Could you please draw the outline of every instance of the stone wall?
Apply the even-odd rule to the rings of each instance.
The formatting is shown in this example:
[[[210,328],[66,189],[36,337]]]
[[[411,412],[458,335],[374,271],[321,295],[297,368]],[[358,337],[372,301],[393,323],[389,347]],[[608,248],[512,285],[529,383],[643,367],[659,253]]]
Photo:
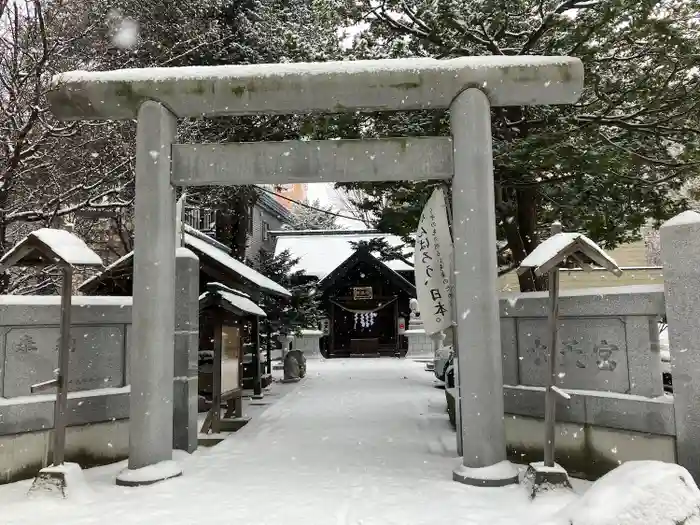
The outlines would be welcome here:
[[[665,304],[662,285],[643,285],[625,287],[562,291],[560,297],[559,352],[560,388],[603,391],[646,396],[660,396],[663,392],[658,324],[665,311]],[[544,386],[546,378],[547,347],[549,343],[548,316],[549,301],[546,293],[503,294],[500,302],[504,379],[508,385]]]
[[[110,462],[126,457],[128,438],[129,393],[127,359],[131,329],[131,297],[74,297],[72,316],[72,345],[70,358],[68,415],[67,458],[91,465]],[[57,342],[59,334],[60,298],[52,296],[0,296],[0,427],[0,483],[35,474],[47,458],[51,441],[49,429],[53,428],[53,409],[55,396],[51,390],[31,395],[30,385],[54,378],[53,372],[58,366]]]
[[[301,350],[307,359],[321,359],[322,357],[320,350],[320,339],[323,335],[323,332],[319,330],[307,329],[302,329],[299,335],[295,335],[292,341],[292,350]]]
[[[664,395],[658,337],[658,323],[665,312],[664,285],[640,285],[582,290],[563,290],[560,296],[559,357],[560,376],[558,385],[572,395],[570,400],[557,402],[557,461],[578,475],[598,476],[627,459],[662,459],[675,462],[676,428],[673,396]],[[541,460],[544,431],[544,387],[547,367],[548,325],[548,293],[502,294],[500,303],[506,425],[509,450],[515,460]]]

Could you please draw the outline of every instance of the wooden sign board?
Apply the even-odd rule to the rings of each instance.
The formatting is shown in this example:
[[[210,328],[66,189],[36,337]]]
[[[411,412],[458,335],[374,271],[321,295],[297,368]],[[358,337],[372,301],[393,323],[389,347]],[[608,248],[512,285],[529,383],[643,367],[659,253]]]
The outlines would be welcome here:
[[[373,291],[372,287],[353,287],[353,299],[358,300],[368,300],[373,298]]]
[[[222,394],[240,386],[240,371],[241,341],[239,327],[223,325],[222,328],[222,367],[221,376]]]

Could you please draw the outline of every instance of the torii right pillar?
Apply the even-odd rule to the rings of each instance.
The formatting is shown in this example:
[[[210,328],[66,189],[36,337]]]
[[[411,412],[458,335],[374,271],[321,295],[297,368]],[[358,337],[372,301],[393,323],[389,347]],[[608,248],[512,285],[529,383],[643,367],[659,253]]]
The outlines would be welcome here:
[[[469,87],[457,95],[450,106],[450,118],[453,142],[454,177],[452,181],[452,195],[457,347],[459,390],[457,404],[460,415],[462,454],[462,464],[453,471],[453,480],[470,485],[489,487],[503,486],[518,482],[518,469],[507,460],[504,415],[502,363],[496,243],[496,228],[491,113],[488,86]],[[563,88],[559,95],[563,98],[578,98],[583,81],[583,72],[580,64],[568,62],[569,79],[537,77],[536,69],[521,70],[546,86],[555,81]],[[533,99],[532,104],[556,103],[560,101]]]

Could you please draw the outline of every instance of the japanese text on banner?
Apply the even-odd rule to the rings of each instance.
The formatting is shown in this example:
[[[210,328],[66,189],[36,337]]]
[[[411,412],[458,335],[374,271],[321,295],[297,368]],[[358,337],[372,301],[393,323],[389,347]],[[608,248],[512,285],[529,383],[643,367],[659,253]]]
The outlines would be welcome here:
[[[442,189],[435,189],[422,212],[417,232],[414,258],[417,293],[421,316],[427,333],[431,334],[442,331],[451,326],[453,318],[452,304],[452,257],[453,249],[447,216],[446,200]]]

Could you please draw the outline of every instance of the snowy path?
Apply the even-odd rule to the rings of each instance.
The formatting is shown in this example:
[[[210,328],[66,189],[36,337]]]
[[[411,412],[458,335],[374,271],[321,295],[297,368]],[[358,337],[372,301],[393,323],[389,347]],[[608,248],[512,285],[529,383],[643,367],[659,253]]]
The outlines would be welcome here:
[[[64,524],[166,524],[171,525],[216,524],[334,525],[483,524],[496,525],[533,523],[565,504],[568,498],[557,495],[531,504],[523,488],[484,489],[463,486],[451,481],[451,470],[458,462],[445,409],[444,392],[433,387],[433,376],[422,369],[424,365],[396,359],[369,360],[353,359],[309,363],[309,374],[305,380],[242,430],[215,448],[199,450],[194,456],[183,458],[184,477],[149,487],[125,488],[114,486],[117,465],[86,471],[93,492],[78,501],[26,501],[27,482],[0,487],[0,520],[1,524],[44,525],[49,521]]]

